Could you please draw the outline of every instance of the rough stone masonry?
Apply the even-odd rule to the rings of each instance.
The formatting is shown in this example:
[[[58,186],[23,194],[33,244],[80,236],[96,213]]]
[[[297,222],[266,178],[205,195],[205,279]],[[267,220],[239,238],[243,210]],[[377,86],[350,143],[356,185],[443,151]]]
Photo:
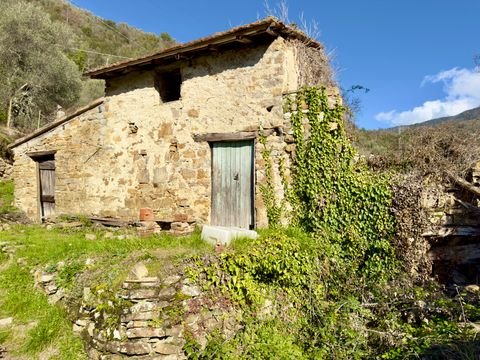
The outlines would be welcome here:
[[[185,58],[180,57],[174,64],[181,74],[181,97],[175,101],[162,101],[156,82],[158,67],[130,68],[128,72],[106,78],[106,95],[104,99],[83,110],[59,125],[13,144],[16,206],[25,212],[30,219],[38,221],[41,217],[39,202],[39,178],[35,154],[49,151],[55,155],[55,214],[78,214],[136,220],[140,208],[147,207],[154,209],[155,220],[183,231],[190,230],[197,224],[210,224],[212,183],[211,144],[207,141],[196,141],[194,136],[210,133],[244,133],[257,134],[263,128],[274,166],[277,195],[281,198],[283,193],[278,167],[282,157],[289,168],[292,151],[290,122],[283,114],[284,94],[306,85],[321,85],[332,88],[332,96],[337,97],[339,92],[332,86],[327,58],[320,47],[286,36],[274,36],[268,41],[248,41],[241,39],[246,45],[233,50],[212,51]],[[267,225],[266,212],[258,187],[264,182],[264,162],[261,155],[262,147],[257,138],[254,147],[254,192],[253,196],[255,225],[261,227]]]

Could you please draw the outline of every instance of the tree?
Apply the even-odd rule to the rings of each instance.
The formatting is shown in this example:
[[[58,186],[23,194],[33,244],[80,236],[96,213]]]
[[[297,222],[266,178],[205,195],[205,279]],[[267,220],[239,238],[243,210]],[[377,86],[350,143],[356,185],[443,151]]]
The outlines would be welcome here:
[[[0,108],[6,117],[8,127],[13,126],[25,129],[31,129],[36,125],[40,113],[49,114],[54,111],[57,106],[67,107],[73,104],[78,98],[81,87],[81,75],[75,63],[64,54],[62,49],[67,48],[72,40],[72,35],[64,25],[54,22],[38,7],[28,2],[7,0],[0,18]]]

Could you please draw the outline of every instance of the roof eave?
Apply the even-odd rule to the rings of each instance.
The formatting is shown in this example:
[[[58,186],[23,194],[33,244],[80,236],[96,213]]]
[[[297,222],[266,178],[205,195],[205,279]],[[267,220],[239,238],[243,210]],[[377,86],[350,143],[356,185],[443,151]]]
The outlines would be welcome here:
[[[270,23],[265,25],[262,25],[255,28],[246,30],[247,31],[231,34],[227,34],[214,39],[210,39],[191,44],[192,45],[182,45],[168,49],[160,53],[157,53],[146,57],[125,62],[115,66],[116,65],[110,67],[86,72],[84,75],[94,79],[104,79],[104,75],[128,68],[149,64],[151,61],[171,58],[184,53],[206,49],[210,46],[215,45],[220,46],[235,41],[241,42],[242,37],[247,37],[263,32],[270,27]]]
[[[106,67],[86,72],[84,75],[94,79],[104,79],[112,77],[116,75],[120,72],[127,72],[134,68],[148,65],[154,62],[158,63],[162,61],[175,60],[179,60],[181,55],[189,53],[197,53],[203,50],[207,50],[211,47],[217,47],[235,42],[248,44],[255,35],[268,34],[274,38],[280,36],[297,38],[302,41],[308,46],[318,48],[322,48],[321,44],[306,35],[302,32],[292,28],[273,18],[268,18],[262,21],[248,25],[238,30],[232,30],[218,35],[214,35],[185,44],[176,46],[154,54],[140,58],[123,62]]]
[[[80,115],[104,103],[104,98],[99,98],[72,113],[67,115],[56,121],[49,123],[35,131],[23,137],[18,139],[9,145],[8,144],[7,149],[11,150],[16,147],[29,141],[45,133],[54,129],[59,126]]]

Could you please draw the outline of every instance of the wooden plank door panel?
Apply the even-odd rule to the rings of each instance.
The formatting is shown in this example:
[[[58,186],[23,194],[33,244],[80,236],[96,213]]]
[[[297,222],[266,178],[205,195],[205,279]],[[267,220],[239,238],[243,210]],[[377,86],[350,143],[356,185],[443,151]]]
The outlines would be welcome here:
[[[54,160],[46,160],[42,161],[39,161],[38,165],[39,169],[40,189],[40,205],[42,214],[42,218],[46,218],[50,217],[54,214],[55,210],[55,164]]]
[[[236,226],[249,229],[253,224],[253,141],[234,141],[230,142],[219,142],[213,143],[212,148],[213,153],[212,160],[212,224],[222,226]]]

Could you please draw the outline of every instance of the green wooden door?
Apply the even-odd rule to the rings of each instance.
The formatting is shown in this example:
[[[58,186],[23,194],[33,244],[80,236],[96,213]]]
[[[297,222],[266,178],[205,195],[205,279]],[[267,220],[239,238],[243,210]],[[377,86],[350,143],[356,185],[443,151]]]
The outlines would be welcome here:
[[[253,192],[254,156],[254,141],[230,141],[228,142],[216,142],[212,144],[212,203],[211,224],[221,226],[235,226],[248,229],[254,226],[253,206],[254,190]]]

